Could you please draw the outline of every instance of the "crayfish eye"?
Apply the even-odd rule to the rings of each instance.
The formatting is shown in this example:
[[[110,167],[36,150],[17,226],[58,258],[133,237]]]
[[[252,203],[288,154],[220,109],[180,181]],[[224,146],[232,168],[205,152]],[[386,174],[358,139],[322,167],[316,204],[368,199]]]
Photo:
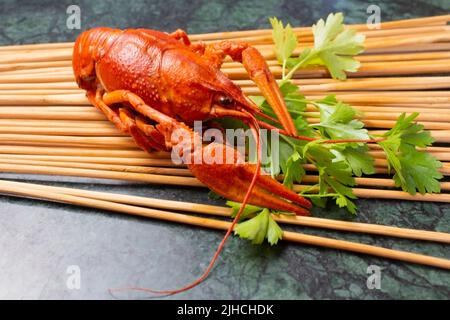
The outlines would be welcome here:
[[[218,101],[220,105],[225,107],[229,106],[233,104],[233,100],[229,97],[224,95],[220,95],[222,96],[219,96]]]

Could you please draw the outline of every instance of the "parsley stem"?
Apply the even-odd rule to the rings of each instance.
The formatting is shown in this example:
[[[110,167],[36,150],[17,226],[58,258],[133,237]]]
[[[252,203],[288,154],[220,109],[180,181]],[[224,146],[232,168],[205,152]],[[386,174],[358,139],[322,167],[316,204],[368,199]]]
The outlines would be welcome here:
[[[300,102],[308,103],[312,103],[312,101],[305,99],[301,99],[295,98],[285,97],[285,101]]]
[[[295,72],[300,68],[316,55],[316,52],[313,50],[311,50],[303,59],[292,68],[291,69],[287,75],[286,75],[284,80],[288,80],[292,78]]]
[[[284,81],[286,74],[286,65],[287,61],[288,60],[284,59],[282,65],[282,78]]]
[[[311,194],[301,193],[301,196],[307,198],[319,198],[328,197],[339,196],[339,194],[335,193],[318,194]]]
[[[297,146],[296,144],[295,144],[291,141],[285,136],[281,134],[279,136],[286,142],[295,150]]]

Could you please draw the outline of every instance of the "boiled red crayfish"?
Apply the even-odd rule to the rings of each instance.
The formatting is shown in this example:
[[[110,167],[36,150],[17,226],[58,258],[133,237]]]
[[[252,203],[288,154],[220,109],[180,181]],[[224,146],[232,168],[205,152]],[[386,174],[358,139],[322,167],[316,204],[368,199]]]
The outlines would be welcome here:
[[[193,122],[223,117],[234,117],[246,122],[258,138],[258,127],[268,125],[255,119],[255,115],[265,116],[220,69],[225,57],[229,56],[234,61],[242,63],[251,78],[257,85],[273,109],[285,134],[296,135],[296,130],[275,80],[261,54],[254,48],[245,43],[230,41],[223,41],[210,44],[197,43],[192,44],[184,31],[180,30],[170,34],[146,29],[134,29],[122,30],[106,28],[95,28],[82,33],[76,41],[73,54],[73,68],[77,84],[87,91],[87,96],[91,103],[100,110],[122,131],[131,135],[139,147],[147,151],[158,150],[168,150],[182,145],[184,159],[194,157],[197,153],[208,154],[217,147],[216,141],[197,149],[192,142],[201,138],[191,128]],[[308,214],[309,202],[270,177],[258,174],[259,165],[247,163],[212,163],[188,163],[188,167],[197,178],[215,192],[231,200],[243,202],[246,191],[250,189],[252,177],[255,176],[254,186],[249,194],[248,203],[277,210],[294,212],[303,215]],[[192,137],[192,141],[175,139],[172,134],[176,129]],[[231,146],[224,144],[222,150],[230,153]],[[237,159],[239,154],[233,150]]]

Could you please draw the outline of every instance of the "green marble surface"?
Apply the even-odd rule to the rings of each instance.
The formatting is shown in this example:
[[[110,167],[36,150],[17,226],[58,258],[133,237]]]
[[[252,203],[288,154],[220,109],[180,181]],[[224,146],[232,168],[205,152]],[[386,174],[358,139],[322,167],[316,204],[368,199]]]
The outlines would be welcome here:
[[[206,265],[224,233],[139,218],[122,216],[102,211],[34,200],[0,196],[0,298],[26,299],[31,298],[45,299],[56,298],[72,299],[113,298],[106,289],[128,285],[137,285],[163,289],[177,288],[195,279]],[[450,273],[442,270],[327,249],[283,243],[275,247],[251,245],[245,241],[231,238],[209,279],[202,285],[177,297],[189,299],[341,299],[448,299],[450,294]],[[344,11],[347,23],[365,22],[367,5],[376,4],[380,6],[383,20],[444,14],[450,12],[450,0],[419,1],[329,1],[263,0],[235,1],[215,0],[193,1],[17,1],[1,0],[0,5],[0,44],[10,44],[67,41],[75,39],[79,31],[66,29],[66,9],[69,4],[79,4],[82,16],[82,29],[103,25],[114,27],[145,27],[168,31],[183,27],[190,33],[261,28],[268,28],[267,16],[276,16],[294,25],[308,25],[331,12]],[[359,214],[355,219],[334,207],[313,212],[319,216],[450,232],[450,205],[446,204],[376,200],[358,200]],[[206,190],[136,184],[101,180],[0,174],[2,178],[154,197],[212,203],[221,203],[208,200]],[[450,258],[449,246],[424,242],[296,228],[302,232],[345,239]],[[366,285],[368,265],[377,265],[383,268],[381,275],[381,289],[368,289]],[[81,269],[81,289],[69,290],[66,284],[68,278],[67,267],[75,264]],[[127,293],[118,296],[122,298],[146,297],[137,293]]]

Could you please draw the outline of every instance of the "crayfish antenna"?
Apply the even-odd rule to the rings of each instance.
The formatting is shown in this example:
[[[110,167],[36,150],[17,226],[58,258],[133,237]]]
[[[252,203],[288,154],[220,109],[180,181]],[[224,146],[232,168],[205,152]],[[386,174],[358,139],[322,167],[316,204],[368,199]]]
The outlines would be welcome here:
[[[257,154],[256,170],[254,171],[252,179],[242,202],[241,206],[217,248],[207,267],[201,276],[191,283],[181,288],[172,290],[157,290],[149,288],[139,287],[131,287],[111,289],[109,290],[110,292],[125,291],[139,291],[151,293],[160,296],[168,296],[178,294],[189,290],[199,285],[207,278],[214,266],[227,240],[233,231],[243,212],[249,200],[253,190],[257,182],[261,167],[261,158],[262,154],[258,123],[255,120],[250,126],[251,130],[256,142]]]

